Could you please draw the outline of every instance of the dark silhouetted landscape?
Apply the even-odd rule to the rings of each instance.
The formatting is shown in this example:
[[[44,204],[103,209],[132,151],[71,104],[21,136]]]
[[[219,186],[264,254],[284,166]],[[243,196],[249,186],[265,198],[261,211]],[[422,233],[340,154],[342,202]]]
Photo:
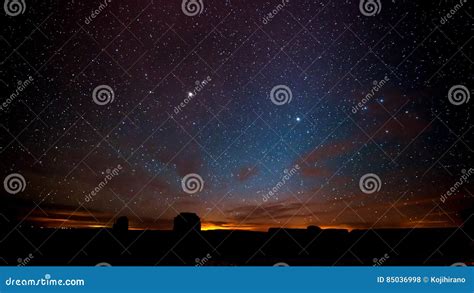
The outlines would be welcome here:
[[[273,266],[346,265],[350,266],[415,265],[450,265],[462,263],[469,265],[473,261],[472,221],[466,222],[463,229],[450,228],[440,229],[375,229],[363,230],[321,229],[315,226],[310,226],[306,229],[294,229],[272,228],[265,232],[230,230],[220,230],[202,231],[199,217],[192,213],[182,213],[175,218],[173,231],[141,230],[128,230],[128,219],[124,217],[118,218],[112,229],[15,229],[1,242],[3,265],[74,265],[151,266],[155,265],[172,266],[180,265],[193,266]],[[38,251],[34,251],[34,246],[39,247]]]

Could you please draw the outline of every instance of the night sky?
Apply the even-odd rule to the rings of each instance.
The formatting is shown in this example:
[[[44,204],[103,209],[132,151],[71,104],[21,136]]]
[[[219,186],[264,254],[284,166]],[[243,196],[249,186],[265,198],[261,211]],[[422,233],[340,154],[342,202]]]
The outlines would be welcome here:
[[[473,3],[453,1],[375,1],[376,12],[363,12],[358,1],[196,1],[197,12],[178,1],[109,1],[27,1],[23,13],[12,17],[2,12],[0,59],[1,114],[0,121],[1,211],[4,218],[28,227],[109,227],[117,216],[127,216],[133,229],[171,229],[173,217],[182,212],[195,212],[201,217],[204,229],[235,229],[265,230],[271,227],[306,227],[310,225],[345,228],[398,227],[454,227],[462,224],[462,212],[472,204],[474,191],[472,183],[473,154],[472,103],[469,99],[474,87]],[[20,179],[20,186],[5,186],[13,178]],[[457,184],[454,194],[441,197]],[[368,178],[367,186],[360,184],[361,178]]]

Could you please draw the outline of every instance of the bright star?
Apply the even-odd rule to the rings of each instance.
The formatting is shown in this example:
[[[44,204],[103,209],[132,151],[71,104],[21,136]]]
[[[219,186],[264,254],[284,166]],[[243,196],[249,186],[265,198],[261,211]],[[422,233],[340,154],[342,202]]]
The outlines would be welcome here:
[[[301,121],[301,118],[300,117],[296,117],[296,121],[299,122]]]

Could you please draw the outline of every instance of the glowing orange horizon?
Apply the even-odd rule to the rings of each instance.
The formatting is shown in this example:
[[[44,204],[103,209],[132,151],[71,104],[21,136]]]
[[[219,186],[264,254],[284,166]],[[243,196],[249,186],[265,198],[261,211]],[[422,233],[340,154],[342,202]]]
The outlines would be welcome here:
[[[222,225],[215,225],[211,223],[202,223],[201,228],[201,230],[205,231],[220,230],[234,230],[253,231],[259,231],[258,227],[247,226],[241,225],[226,224]]]
[[[111,228],[111,224],[103,223],[104,224],[90,221],[72,220],[67,218],[59,219],[51,219],[44,217],[30,219],[33,225],[41,228],[70,229],[82,229],[105,228]],[[264,224],[258,226],[235,223],[228,223],[217,225],[211,222],[203,222],[201,225],[201,231],[230,230],[250,231],[261,232],[267,232],[270,228],[295,229],[307,229],[307,227],[312,225],[292,225],[284,227],[277,227],[262,225]],[[344,224],[338,225],[314,225],[324,230],[329,229],[340,229],[349,231],[360,229],[358,230],[363,230],[371,228],[378,229],[387,229],[420,228],[446,228],[451,226],[445,226],[434,225],[440,223],[433,223],[428,221],[428,222],[416,222],[403,223],[399,225],[374,227],[352,227]],[[144,226],[135,226],[132,222],[128,230],[172,230],[172,227]]]

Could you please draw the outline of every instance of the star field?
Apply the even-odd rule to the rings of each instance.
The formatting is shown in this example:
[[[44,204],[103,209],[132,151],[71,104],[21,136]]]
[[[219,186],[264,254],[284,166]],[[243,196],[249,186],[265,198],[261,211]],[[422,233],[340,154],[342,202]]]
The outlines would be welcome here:
[[[2,213],[25,224],[54,227],[110,226],[116,216],[126,215],[136,229],[170,229],[173,216],[180,212],[196,212],[203,219],[203,228],[265,230],[271,227],[305,227],[309,225],[350,228],[387,227],[448,227],[460,225],[462,210],[472,204],[472,184],[468,180],[445,203],[439,200],[472,166],[472,144],[471,101],[455,106],[448,98],[448,92],[454,85],[464,85],[473,93],[473,73],[472,4],[468,3],[443,25],[440,21],[453,4],[443,2],[427,4],[384,1],[379,14],[367,17],[360,12],[358,1],[290,1],[281,7],[279,1],[204,1],[203,12],[195,16],[185,15],[178,1],[156,1],[110,2],[92,19],[85,21],[100,3],[58,2],[28,2],[25,14],[13,17],[2,15],[1,86],[4,100],[17,90],[18,82],[34,78],[0,114],[0,160],[4,176],[19,172],[26,180],[26,191],[13,195],[2,192],[2,202],[11,209]],[[188,173],[201,176],[202,191],[191,194],[182,189],[182,180]],[[380,177],[380,190],[367,194],[360,187],[360,177],[370,173]],[[99,106],[93,95],[94,89],[105,84],[113,90],[113,100]],[[88,202],[84,199],[119,165],[123,168]],[[272,89],[286,87],[281,104],[271,98]],[[263,200],[276,185],[279,191]],[[292,176],[287,175],[295,166],[299,167]]]

